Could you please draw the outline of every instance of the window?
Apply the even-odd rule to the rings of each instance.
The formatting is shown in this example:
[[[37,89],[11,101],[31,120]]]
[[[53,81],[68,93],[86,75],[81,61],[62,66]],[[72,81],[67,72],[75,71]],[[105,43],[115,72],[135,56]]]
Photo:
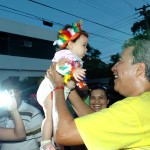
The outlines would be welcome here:
[[[23,39],[21,46],[21,47],[25,47],[30,48],[32,47],[32,41],[24,40]]]

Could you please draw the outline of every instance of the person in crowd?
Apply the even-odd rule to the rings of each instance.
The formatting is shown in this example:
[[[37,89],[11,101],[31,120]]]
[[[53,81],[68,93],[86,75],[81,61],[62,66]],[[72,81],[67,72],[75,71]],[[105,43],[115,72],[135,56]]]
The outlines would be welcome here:
[[[150,65],[150,41],[146,40],[139,40],[132,38],[127,40],[123,46],[123,50],[118,62],[112,67],[112,70],[115,78],[114,81],[114,89],[126,98],[118,101],[113,104],[108,108],[102,109],[101,111],[97,112],[74,119],[69,112],[65,102],[63,89],[57,88],[64,85],[61,75],[56,72],[55,65],[50,66],[52,67],[47,72],[47,76],[52,83],[55,89],[57,89],[53,91],[54,100],[53,98],[54,106],[53,104],[54,109],[53,113],[57,118],[54,119],[54,124],[57,128],[54,131],[54,137],[56,142],[60,144],[67,145],[76,145],[85,144],[89,150],[103,150],[132,149],[150,149],[150,124],[149,126],[150,118]],[[75,102],[79,96],[78,96],[75,90],[72,90],[70,94]],[[83,113],[86,114],[91,113],[88,111]]]
[[[82,82],[82,79],[85,78],[85,74],[86,70],[82,68],[83,64],[82,58],[83,58],[87,51],[88,37],[88,33],[82,30],[81,27],[81,23],[80,21],[77,23],[72,24],[74,25],[66,25],[63,29],[58,31],[58,40],[55,41],[54,44],[59,46],[59,50],[55,53],[54,57],[51,62],[57,62],[62,59],[66,59],[67,60],[63,61],[57,65],[57,71],[62,75],[63,75],[65,85],[65,99],[67,99],[68,95],[70,91],[69,87],[72,86],[72,82],[74,85],[74,81],[73,83],[72,80],[76,80],[76,84],[81,88],[85,86],[84,82]],[[49,100],[49,96],[51,100],[53,95],[49,94],[53,89],[51,84],[49,80],[45,77],[45,78],[41,83],[37,92],[37,99],[39,103],[43,108],[45,116],[45,119],[43,120],[42,127],[42,134],[41,149],[55,148],[55,144],[52,140],[52,129],[53,131],[52,124],[52,101]],[[58,87],[60,88],[64,88],[64,87]]]
[[[21,141],[13,142],[8,141],[6,142],[2,142],[1,149],[2,150],[11,150],[9,149],[18,150],[39,150],[40,146],[41,136],[41,125],[44,118],[40,111],[36,108],[22,100],[23,86],[20,81],[17,81],[11,78],[8,78],[2,82],[2,89],[9,91],[13,89],[14,91],[14,95],[16,99],[17,103],[17,108],[21,117],[22,120],[25,127],[26,136],[25,140]],[[5,128],[13,128],[14,126],[13,120],[12,120],[11,116],[8,115],[3,117],[5,121],[3,124],[3,126],[5,122]]]
[[[84,99],[87,99],[88,96],[89,99],[89,103],[87,103],[89,104],[85,103],[96,112],[102,110],[103,108],[107,108],[109,103],[109,96],[107,90],[107,88],[103,86],[99,85],[94,85],[96,86],[93,86],[89,89],[87,85],[86,87],[81,89],[81,90],[78,88],[76,88],[77,91],[82,100],[85,102]],[[87,150],[86,146],[83,144],[83,145],[77,146],[73,146],[72,145],[71,150]]]
[[[37,91],[35,93],[31,93],[29,96],[29,98],[27,102],[28,103],[32,105],[38,109],[40,110],[44,117],[44,115],[43,108],[41,106],[37,101],[36,93]]]
[[[96,112],[97,112],[103,109],[103,108],[107,108],[109,103],[109,96],[107,90],[107,88],[103,86],[97,85],[93,87],[92,87],[89,93],[90,97],[90,107]]]
[[[9,111],[12,118],[12,120],[14,124],[14,128],[4,128],[0,127],[0,141],[20,141],[24,139],[25,139],[26,134],[25,131],[24,125],[19,113],[17,109],[17,105],[16,98],[15,100],[13,89],[11,92],[11,95],[7,95],[10,93],[5,92],[0,94],[2,95],[1,99],[4,97],[9,99],[10,101],[6,106],[2,106],[5,108],[0,108],[2,109],[0,110],[5,109]],[[3,113],[0,117],[3,117],[4,114],[5,113]],[[5,101],[4,100],[6,101],[7,100],[5,99],[1,101]]]
[[[110,100],[110,96],[109,96],[107,88],[101,85],[94,85],[96,86],[92,86],[89,90],[88,86],[85,86],[85,87],[81,89],[77,87],[76,86],[76,90],[83,102],[85,102],[86,105],[89,106],[90,108],[89,107],[90,113],[91,111],[90,109],[91,107],[92,109],[92,110],[97,112],[98,111],[99,111],[104,108],[107,108],[109,105]],[[72,106],[71,112],[75,113],[77,113],[79,112],[76,110],[76,107],[73,102],[70,96],[69,106],[71,107]],[[86,100],[88,99],[87,104],[85,101]],[[77,114],[80,116],[82,116],[82,114]],[[75,119],[77,117],[79,117],[75,115]],[[75,105],[77,104],[75,102],[75,104]],[[74,112],[76,111],[77,111],[77,112]],[[87,111],[87,108],[86,109]]]
[[[95,112],[102,110],[104,108],[105,108],[109,107],[110,99],[109,93],[106,87],[99,85],[94,85],[96,86],[92,86],[89,90],[83,90],[83,92],[81,95],[82,89],[80,91],[79,88],[74,88],[77,90],[75,91],[70,93],[69,98],[69,104],[73,107],[73,111],[78,115],[75,118],[79,116],[79,117]],[[88,97],[89,99],[89,104],[85,103],[86,102],[84,100],[83,102],[83,97]],[[72,94],[75,93],[76,91],[76,94]],[[86,104],[85,106],[84,103]],[[75,97],[77,98],[74,98]],[[75,99],[77,100],[74,100]]]
[[[89,86],[86,84],[83,88],[79,88],[77,85],[75,88],[80,97],[84,103],[88,106],[90,106],[90,101],[89,90]],[[67,99],[66,103],[67,101],[67,105],[70,111],[74,117],[74,118],[78,117],[78,116],[75,111],[69,99]]]

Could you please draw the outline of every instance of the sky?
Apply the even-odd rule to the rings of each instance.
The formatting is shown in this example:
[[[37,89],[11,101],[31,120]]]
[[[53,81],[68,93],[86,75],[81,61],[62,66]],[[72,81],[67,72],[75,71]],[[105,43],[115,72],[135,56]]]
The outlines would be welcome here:
[[[49,29],[56,31],[56,32],[60,29],[62,29],[64,25],[68,24],[72,24],[73,22],[77,22],[81,19],[83,23],[82,28],[89,33],[89,43],[93,48],[98,49],[102,53],[100,57],[104,62],[109,63],[110,59],[110,56],[121,52],[124,41],[133,36],[131,30],[132,25],[136,22],[141,20],[144,17],[139,15],[139,10],[135,10],[140,8],[144,5],[150,5],[150,0],[0,0],[0,18],[14,20],[19,22],[36,26],[43,28]],[[53,22],[53,26],[50,27],[43,25],[42,20],[47,20],[45,21]],[[150,10],[150,7],[146,8]]]

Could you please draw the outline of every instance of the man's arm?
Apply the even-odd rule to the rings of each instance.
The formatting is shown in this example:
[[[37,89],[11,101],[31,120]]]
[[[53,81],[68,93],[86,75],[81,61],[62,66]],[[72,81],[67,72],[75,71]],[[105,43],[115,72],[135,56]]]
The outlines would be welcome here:
[[[67,107],[64,96],[64,92],[62,88],[57,88],[58,87],[64,87],[63,78],[61,75],[56,72],[55,67],[56,66],[52,65],[49,73],[49,70],[48,73],[48,77],[52,83],[54,87],[54,89],[56,88],[56,90],[53,91],[53,115],[54,133],[54,138],[56,142],[57,143],[63,145],[78,145],[83,144],[83,141],[79,133],[75,124],[74,118],[72,116]]]
[[[72,90],[69,95],[69,99],[71,103],[74,110],[78,116],[82,116],[93,113],[94,111],[94,110],[90,108],[90,107],[85,104],[76,91],[77,90]]]

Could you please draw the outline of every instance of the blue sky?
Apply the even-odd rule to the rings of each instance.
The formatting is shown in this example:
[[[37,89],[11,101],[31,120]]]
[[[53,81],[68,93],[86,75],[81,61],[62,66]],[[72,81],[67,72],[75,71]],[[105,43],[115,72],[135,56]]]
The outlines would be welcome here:
[[[51,27],[52,30],[57,31],[62,28],[66,24],[72,24],[72,22],[76,22],[82,18],[83,23],[82,28],[90,33],[89,44],[93,47],[100,50],[102,54],[101,59],[106,62],[109,62],[110,56],[119,52],[120,54],[122,44],[125,40],[132,36],[131,27],[133,23],[138,21],[142,19],[142,16],[140,16],[139,11],[135,11],[135,8],[140,8],[144,5],[150,4],[150,0],[0,0],[0,18],[4,18],[13,20],[37,26],[44,28],[50,28],[43,25],[41,20],[42,18],[48,21],[53,21],[53,27]]]

